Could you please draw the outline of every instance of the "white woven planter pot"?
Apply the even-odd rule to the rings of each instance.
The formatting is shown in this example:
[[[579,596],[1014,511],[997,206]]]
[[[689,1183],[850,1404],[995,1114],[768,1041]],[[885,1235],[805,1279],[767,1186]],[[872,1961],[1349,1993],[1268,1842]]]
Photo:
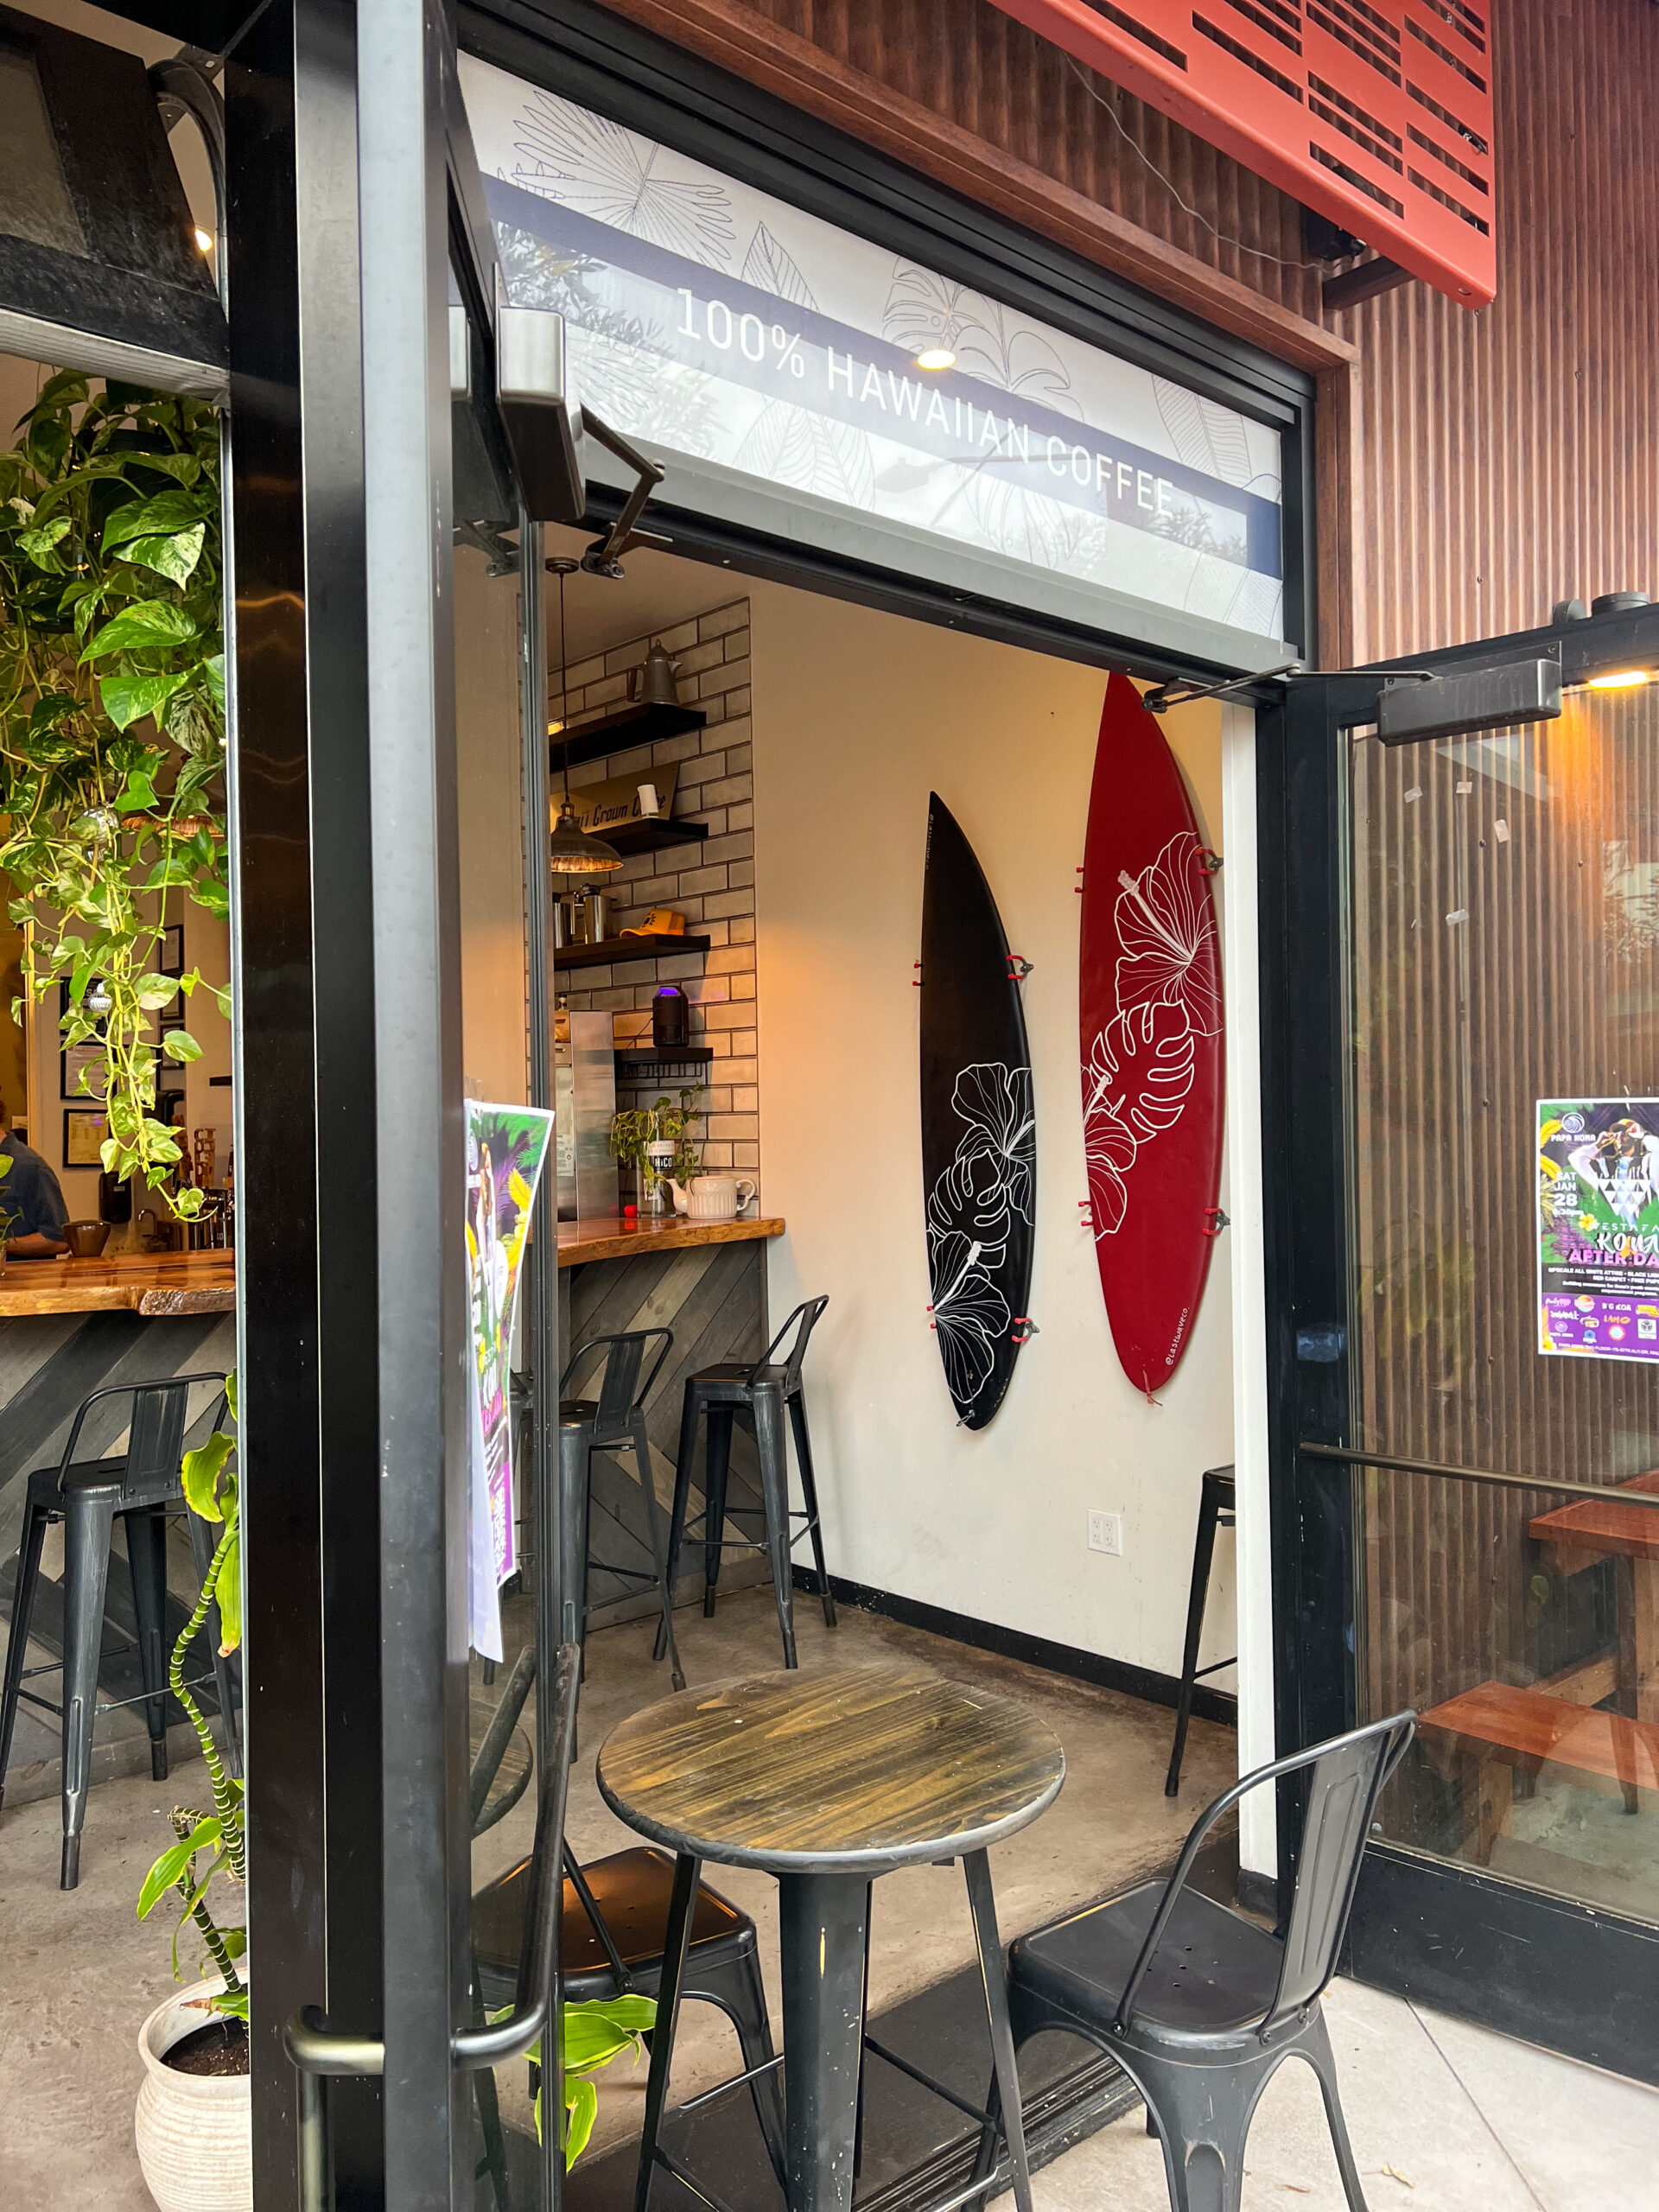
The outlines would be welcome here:
[[[249,2076],[219,2078],[185,2075],[164,2064],[165,2052],[213,2018],[204,2001],[224,1987],[218,1976],[175,1993],[151,2012],[138,2036],[138,2048],[146,2072],[137,2101],[134,2133],[145,2183],[160,2212],[252,2212],[251,2086]]]

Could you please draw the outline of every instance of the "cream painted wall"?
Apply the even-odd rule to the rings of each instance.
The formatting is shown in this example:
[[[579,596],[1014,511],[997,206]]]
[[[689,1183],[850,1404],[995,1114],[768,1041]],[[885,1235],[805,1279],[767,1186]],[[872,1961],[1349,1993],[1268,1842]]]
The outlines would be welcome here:
[[[483,555],[461,546],[454,556],[457,765],[464,1078],[473,1094],[500,1103],[523,1103],[528,1100],[527,958],[519,674],[519,582],[516,576],[490,577]]]
[[[808,1386],[831,1567],[855,1581],[1172,1675],[1179,1665],[1201,1471],[1233,1457],[1232,1287],[1223,1241],[1189,1353],[1154,1407],[1123,1376],[1109,1338],[1090,1236],[1077,1225],[1085,1178],[1077,1066],[1077,870],[1104,677],[1082,667],[789,590],[755,584],[753,620],[757,914],[767,1209],[788,1218],[788,1236],[769,1249],[774,1320],[803,1296],[827,1290],[831,1302],[815,1342]],[[928,1322],[918,1096],[918,1002],[911,968],[918,949],[925,820],[930,788],[950,804],[981,858],[1013,947],[1035,963],[1024,991],[1037,1107],[1039,1209],[1031,1309],[1041,1332],[1021,1354],[1004,1407],[982,1433],[957,1427]],[[1208,842],[1222,847],[1221,712],[1204,703],[1166,718]],[[1230,1539],[1222,1535],[1203,1659],[1233,1651]],[[1123,1514],[1123,1557],[1088,1550],[1085,1516],[1094,1507]]]

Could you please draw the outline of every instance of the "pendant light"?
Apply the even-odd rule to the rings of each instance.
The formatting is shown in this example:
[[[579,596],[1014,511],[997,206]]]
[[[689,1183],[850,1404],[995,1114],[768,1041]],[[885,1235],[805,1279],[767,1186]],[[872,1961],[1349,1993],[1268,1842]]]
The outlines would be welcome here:
[[[558,813],[550,835],[548,857],[550,871],[556,875],[580,877],[606,874],[620,869],[623,863],[622,856],[609,842],[582,830],[569,796],[568,778],[569,735],[568,723],[563,731],[562,798]],[[558,569],[559,602],[559,663],[563,680],[565,665],[566,641],[564,594],[566,569],[563,564]]]

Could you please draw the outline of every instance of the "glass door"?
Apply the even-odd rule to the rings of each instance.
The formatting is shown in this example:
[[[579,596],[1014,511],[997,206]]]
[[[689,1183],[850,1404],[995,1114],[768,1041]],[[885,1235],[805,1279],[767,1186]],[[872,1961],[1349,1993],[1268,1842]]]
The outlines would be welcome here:
[[[1388,1457],[1655,1495],[1659,1484],[1659,692],[1637,684],[1568,693],[1560,717],[1525,728],[1404,747],[1356,743],[1351,765],[1352,1310],[1356,1442]],[[1421,1739],[1383,1807],[1382,1832],[1400,1844],[1549,1893],[1659,1925],[1659,1509],[1372,1465],[1359,1471],[1360,1696],[1368,1714],[1416,1707]]]
[[[1270,896],[1267,1063],[1274,1103],[1276,1511],[1281,1746],[1408,1707],[1420,1715],[1415,1746],[1382,1802],[1351,1936],[1357,1972],[1622,2070],[1659,2077],[1659,2031],[1638,1996],[1659,1957],[1659,687],[1654,617],[1638,613],[1432,658],[1421,672],[1329,679],[1298,688],[1281,713],[1266,791],[1286,870]],[[1424,702],[1525,662],[1545,671],[1536,717],[1505,725],[1414,710],[1422,737],[1389,742],[1384,698],[1426,683]],[[1281,1849],[1294,1853],[1297,1808],[1287,1806]]]

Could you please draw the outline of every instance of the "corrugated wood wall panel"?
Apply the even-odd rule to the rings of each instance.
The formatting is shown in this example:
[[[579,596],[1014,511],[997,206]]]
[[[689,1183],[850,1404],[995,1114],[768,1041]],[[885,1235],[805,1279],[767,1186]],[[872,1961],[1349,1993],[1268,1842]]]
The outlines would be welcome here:
[[[1318,316],[1319,275],[1305,262],[1298,207],[1289,198],[1100,77],[1077,68],[1053,46],[980,0],[753,0],[756,11],[849,64],[1300,314]],[[1198,216],[1187,215],[1102,110],[1107,101],[1128,133]],[[1215,232],[1274,258],[1218,242]]]
[[[1659,13],[1645,0],[1511,0],[1496,13],[1500,289],[1493,308],[1467,315],[1420,285],[1410,284],[1335,320],[1362,348],[1362,511],[1370,530],[1370,587],[1363,649],[1381,656],[1503,632],[1544,620],[1555,597],[1624,588],[1659,589],[1659,458],[1651,395],[1659,334],[1659,173],[1648,152],[1651,89],[1659,80]]]
[[[1355,983],[1357,1337],[1365,1441],[1392,1454],[1594,1482],[1618,1480],[1659,1464],[1659,1410],[1650,1368],[1535,1351],[1534,1105],[1539,1096],[1651,1091],[1659,1019],[1659,932],[1649,911],[1630,914],[1609,877],[1609,844],[1623,842],[1638,861],[1659,849],[1659,704],[1650,691],[1574,697],[1564,717],[1519,741],[1516,763],[1539,780],[1532,794],[1469,762],[1465,747],[1355,748]],[[1605,1592],[1548,1574],[1525,1526],[1554,1500],[1414,1478],[1375,1476],[1366,1494],[1370,1686],[1376,1710],[1432,1704],[1486,1679],[1531,1680],[1589,1656],[1607,1632]]]

